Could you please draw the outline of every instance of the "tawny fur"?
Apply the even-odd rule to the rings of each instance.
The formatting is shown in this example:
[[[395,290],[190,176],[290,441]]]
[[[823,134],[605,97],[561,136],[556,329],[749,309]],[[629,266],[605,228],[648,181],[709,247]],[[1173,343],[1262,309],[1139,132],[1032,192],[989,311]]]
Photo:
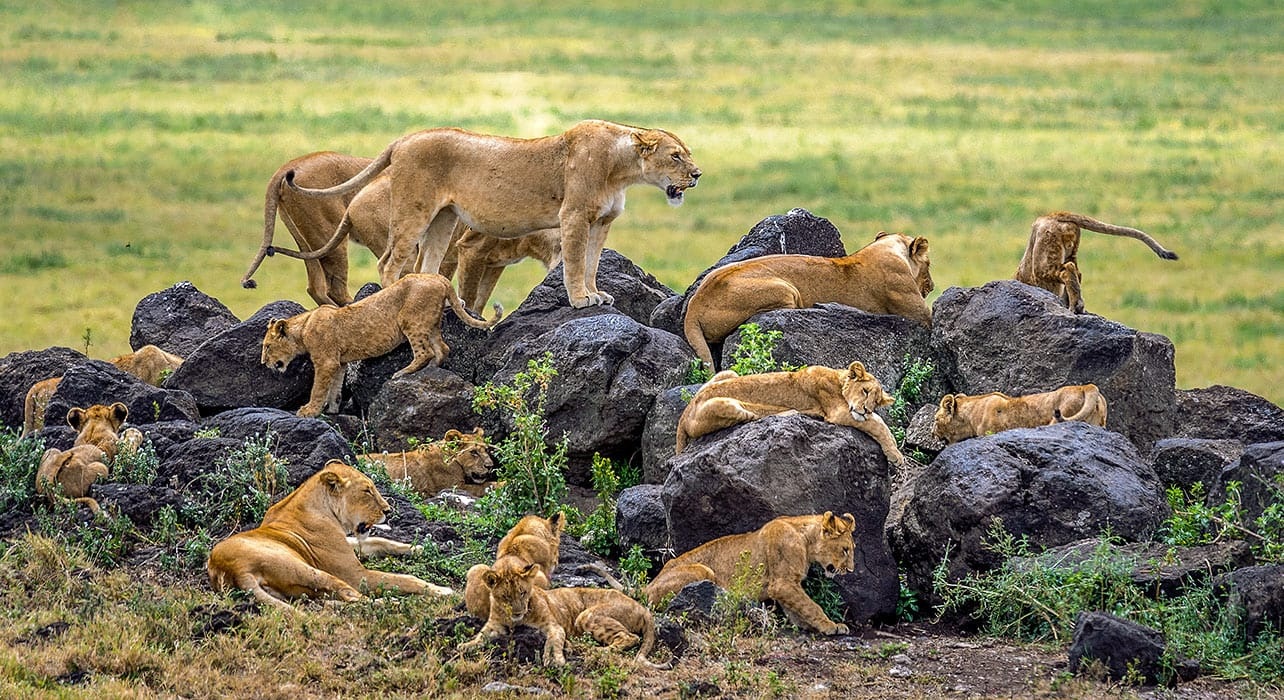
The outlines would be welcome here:
[[[740,376],[730,369],[718,373],[699,389],[679,418],[676,437],[676,453],[681,453],[691,439],[766,416],[796,412],[860,430],[878,442],[887,460],[898,467],[904,460],[888,427],[875,410],[894,401],[874,376],[866,371],[863,364],[857,361],[842,370],[819,366],[811,366],[791,372],[777,372]]]
[[[147,344],[134,351],[108,360],[119,369],[135,376],[145,382],[154,386],[159,386],[167,375],[177,369],[184,359],[153,345]],[[27,392],[24,403],[24,426],[21,436],[24,437],[43,427],[45,409],[55,392],[61,381],[61,377],[52,377],[37,382]]]
[[[1077,254],[1082,229],[1113,235],[1129,237],[1142,241],[1162,259],[1177,260],[1178,255],[1166,249],[1154,239],[1140,230],[1106,223],[1084,215],[1067,212],[1055,212],[1036,219],[1033,223],[1029,240],[1015,276],[1018,281],[1048,290],[1061,297],[1063,303],[1077,314],[1085,312],[1081,289],[1082,274],[1078,267]]]
[[[488,322],[476,320],[463,308],[449,281],[438,274],[411,274],[396,281],[389,287],[345,307],[322,306],[286,319],[274,319],[269,322],[262,344],[261,363],[283,373],[294,358],[307,353],[314,365],[314,379],[309,401],[297,411],[299,416],[318,416],[326,406],[336,409],[342,382],[342,369],[348,362],[384,355],[408,340],[414,353],[411,362],[392,376],[400,377],[430,365],[440,366],[450,351],[441,334],[444,306],[448,305],[464,323],[475,328],[488,329],[501,319],[502,310],[497,307],[494,319]]]
[[[1104,427],[1107,419],[1107,403],[1095,384],[1065,386],[1053,391],[1015,397],[997,391],[975,396],[952,394],[943,397],[936,413],[933,431],[936,436],[950,444],[966,439],[1016,428],[1038,427],[1068,420],[1077,420]]]
[[[560,512],[547,519],[537,515],[526,515],[502,538],[497,547],[496,564],[520,568],[533,564],[537,567],[539,572],[535,579],[536,585],[547,589],[551,584],[551,576],[558,562],[560,551],[560,539],[565,526],[565,517]],[[489,619],[491,614],[490,603],[490,592],[483,575],[493,567],[483,564],[473,565],[466,574],[465,605],[470,615],[482,619]]]
[[[469,309],[482,310],[490,299],[501,275],[507,266],[515,264],[529,257],[539,261],[547,272],[561,262],[561,235],[558,229],[541,230],[518,238],[499,238],[482,234],[464,227],[462,235],[453,240],[441,264],[440,273],[449,278],[455,275],[460,296]]]
[[[709,272],[688,301],[684,323],[684,336],[700,358],[715,370],[720,367],[721,345],[724,339],[754,315],[772,310],[808,308],[820,303],[839,303],[872,313],[901,315],[931,327],[931,310],[923,299],[933,288],[927,239],[880,232],[873,242],[850,255],[838,258],[801,255],[769,255],[730,264]]]
[[[395,481],[407,482],[412,490],[426,498],[434,497],[443,490],[458,488],[474,493],[466,487],[483,485],[492,474],[494,463],[489,453],[483,429],[479,427],[472,433],[466,434],[454,429],[447,431],[441,440],[422,445],[412,450],[394,453],[370,453],[358,455],[359,458],[383,465],[389,477]]]
[[[363,585],[372,591],[382,588],[407,593],[449,595],[452,589],[434,585],[414,576],[367,569],[356,556],[357,548],[364,554],[409,554],[417,550],[409,544],[365,535],[385,519],[390,507],[367,476],[338,460],[332,460],[291,493],[268,509],[260,526],[222,540],[211,549],[206,568],[213,589],[220,591],[236,588],[248,591],[261,603],[290,611],[296,610],[287,600],[304,596],[352,601],[361,598]]]
[[[74,407],[68,411],[67,421],[78,433],[72,448],[65,450],[50,448],[44,452],[37,470],[35,487],[37,494],[51,501],[64,497],[87,506],[95,513],[100,511],[98,502],[87,495],[95,482],[108,476],[110,463],[116,458],[121,442],[127,450],[135,450],[142,444],[143,436],[136,428],[129,428],[122,432],[120,428],[128,417],[128,409],[123,403],[117,402],[109,406],[93,405],[87,408]]]
[[[828,577],[854,571],[854,518],[850,513],[839,516],[827,511],[822,515],[783,516],[771,520],[756,531],[717,538],[668,561],[646,589],[647,598],[653,606],[693,582],[708,580],[725,589],[736,579],[755,584],[757,598],[762,601],[773,600],[780,605],[796,625],[828,635],[848,633],[847,625],[830,620],[823,610],[806,594],[801,584],[812,564],[820,565]]]
[[[636,184],[649,184],[664,190],[671,205],[681,204],[685,190],[695,185],[701,173],[691,159],[689,150],[675,135],[659,129],[646,129],[589,119],[560,134],[531,140],[485,135],[452,128],[431,129],[410,134],[393,142],[370,166],[344,183],[324,189],[297,188],[299,192],[322,198],[356,191],[384,172],[390,181],[391,200],[397,203],[391,214],[390,241],[381,272],[381,283],[387,287],[417,261],[419,271],[438,272],[458,219],[479,233],[500,238],[513,238],[544,229],[560,228],[564,261],[564,283],[572,307],[612,303],[612,297],[596,289],[596,270],[610,225],[623,211],[625,189]],[[286,181],[295,186],[287,172]]]

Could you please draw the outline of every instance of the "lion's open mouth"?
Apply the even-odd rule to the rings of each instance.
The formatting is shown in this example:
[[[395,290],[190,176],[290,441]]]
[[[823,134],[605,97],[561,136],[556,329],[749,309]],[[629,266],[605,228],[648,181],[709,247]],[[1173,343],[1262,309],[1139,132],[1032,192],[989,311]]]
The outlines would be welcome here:
[[[683,201],[686,188],[687,187],[671,184],[665,190],[668,201],[671,205],[676,206],[680,205]]]
[[[363,521],[356,524],[355,531],[358,536],[362,536],[367,535],[371,527],[371,524]]]

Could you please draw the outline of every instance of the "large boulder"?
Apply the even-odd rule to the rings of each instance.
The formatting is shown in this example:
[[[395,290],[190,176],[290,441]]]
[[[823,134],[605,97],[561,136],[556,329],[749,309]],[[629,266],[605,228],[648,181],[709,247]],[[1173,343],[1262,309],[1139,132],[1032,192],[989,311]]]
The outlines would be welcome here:
[[[909,583],[922,600],[932,600],[932,571],[945,560],[948,577],[955,581],[970,573],[987,571],[1000,563],[999,555],[987,548],[987,535],[998,518],[1003,529],[1017,537],[1026,537],[1035,547],[1053,547],[1094,536],[1107,529],[1127,542],[1148,539],[1168,513],[1157,477],[1132,444],[1121,435],[1082,422],[1072,421],[1038,428],[1010,430],[946,446],[933,462],[909,477],[893,497],[902,508],[899,519],[889,523],[888,535]]]
[[[1208,501],[1210,505],[1224,503],[1227,499],[1230,482],[1239,482],[1239,503],[1244,521],[1252,521],[1262,515],[1271,504],[1281,502],[1284,489],[1284,441],[1248,445],[1238,460],[1230,465],[1220,473],[1209,493]]]
[[[889,500],[888,465],[876,441],[859,431],[797,414],[767,417],[699,438],[670,461],[671,470],[662,492],[672,547],[677,554],[724,535],[754,531],[777,516],[850,512],[856,519],[856,572],[836,578],[848,609],[848,619],[858,625],[872,618],[886,618],[894,613],[899,591],[896,562],[892,559],[883,531]]]
[[[295,410],[306,401],[311,389],[313,372],[311,360],[305,355],[295,359],[282,374],[260,364],[262,343],[270,320],[290,317],[304,311],[302,305],[292,301],[276,301],[266,305],[245,321],[225,329],[202,343],[165,382],[165,388],[188,391],[195,399],[204,416],[233,408],[257,406]]]
[[[32,385],[45,379],[62,376],[68,368],[88,360],[87,355],[67,347],[51,347],[46,349],[11,353],[0,359],[0,424],[19,430],[23,426],[25,397]]]
[[[1008,279],[973,288],[949,287],[934,304],[933,340],[953,359],[942,366],[946,381],[959,392],[971,395],[995,391],[1018,395],[1052,390],[1065,385],[1095,383],[1109,403],[1107,429],[1124,434],[1145,451],[1158,439],[1173,436],[1175,376],[1173,344],[1163,336],[1140,332],[1092,314],[1073,314],[1051,292]]]
[[[642,465],[642,481],[648,484],[663,484],[669,474],[668,461],[675,453],[677,424],[689,401],[702,385],[698,384],[690,384],[667,389],[658,395],[647,415],[641,443]]]
[[[1181,437],[1212,439],[1233,439],[1245,444],[1284,441],[1284,409],[1259,396],[1238,388],[1215,385],[1200,389],[1180,390],[1176,392],[1176,413],[1178,422],[1173,435]]]
[[[468,432],[481,423],[481,419],[472,408],[474,386],[455,373],[440,368],[428,367],[419,371],[384,383],[370,404],[367,425],[374,438],[376,450],[395,452],[410,449],[411,439],[423,441],[440,439],[450,428]]]
[[[133,313],[129,345],[135,350],[147,344],[152,344],[186,359],[206,340],[230,328],[239,322],[235,315],[221,302],[201,292],[187,280],[166,289],[148,295],[139,301]]]
[[[350,446],[341,434],[323,420],[312,418],[301,418],[291,413],[269,408],[241,408],[221,413],[206,420],[203,425],[221,437],[241,441],[270,438],[269,446],[271,454],[278,460],[285,462],[289,477],[289,486],[296,487],[332,459],[339,459],[351,465],[356,458]]]
[[[193,397],[185,391],[164,389],[150,385],[104,361],[92,360],[69,368],[46,406],[45,415],[46,425],[63,425],[67,414],[72,407],[86,407],[96,404],[110,405],[116,402],[125,404],[129,412],[127,422],[134,426],[172,420],[196,420],[199,416],[199,410]]]
[[[633,545],[640,545],[643,549],[653,553],[668,547],[668,534],[666,513],[662,497],[662,486],[655,484],[642,484],[621,490],[616,501],[616,523],[621,551],[627,552]]]
[[[1247,639],[1252,640],[1269,627],[1277,632],[1284,628],[1284,565],[1272,564],[1247,567],[1223,574],[1215,579],[1214,586],[1226,596],[1228,608],[1242,613]]]
[[[1156,442],[1150,454],[1151,462],[1158,477],[1165,488],[1176,486],[1188,492],[1195,483],[1201,483],[1207,492],[1215,483],[1223,470],[1238,459],[1244,450],[1244,445],[1235,440],[1225,440],[1186,438],[1166,438]]]
[[[201,433],[201,437],[191,436],[182,442],[172,441],[165,443],[163,457],[159,445],[156,451],[160,462],[156,482],[184,491],[209,491],[216,485],[204,477],[220,470],[230,457],[245,447],[244,440],[216,435],[209,433]]]

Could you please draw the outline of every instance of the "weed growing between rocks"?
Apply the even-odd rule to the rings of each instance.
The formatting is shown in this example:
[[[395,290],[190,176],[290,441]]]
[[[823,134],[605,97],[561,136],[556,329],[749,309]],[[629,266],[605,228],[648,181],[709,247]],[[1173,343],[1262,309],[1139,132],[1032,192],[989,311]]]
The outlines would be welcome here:
[[[1259,562],[1284,563],[1284,475],[1280,475],[1268,486],[1273,497],[1257,518],[1246,518],[1242,506],[1242,482],[1230,481],[1225,485],[1226,499],[1220,503],[1209,505],[1202,481],[1191,485],[1189,495],[1178,486],[1169,487],[1165,495],[1172,514],[1161,527],[1161,541],[1179,546],[1197,546],[1230,539],[1247,541]]]
[[[0,428],[0,513],[30,502],[36,497],[35,488],[35,475],[39,467],[40,460],[45,448],[43,440],[35,437],[20,439],[18,431],[6,428]]]
[[[935,371],[935,366],[931,361],[924,358],[914,358],[907,354],[904,359],[902,380],[894,393],[895,402],[888,408],[888,424],[898,445],[904,445],[906,429],[912,417],[909,410],[921,401],[923,389]],[[929,461],[924,458],[919,461]]]
[[[791,371],[801,368],[790,364],[776,361],[774,354],[776,344],[783,336],[783,332],[779,330],[763,331],[757,323],[746,323],[739,327],[739,342],[732,354],[732,362],[729,368],[742,376],[746,375],[782,371]]]
[[[216,465],[214,469],[201,475],[197,490],[198,496],[190,508],[193,521],[212,531],[230,533],[248,526],[258,525],[269,507],[289,490],[286,463],[276,458],[271,450],[276,435],[269,431],[247,439],[240,448],[229,454]]]

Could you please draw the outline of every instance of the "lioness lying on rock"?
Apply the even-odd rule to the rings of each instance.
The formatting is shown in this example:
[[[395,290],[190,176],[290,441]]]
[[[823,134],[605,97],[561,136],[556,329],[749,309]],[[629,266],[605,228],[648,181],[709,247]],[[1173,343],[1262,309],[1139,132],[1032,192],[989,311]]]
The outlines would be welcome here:
[[[226,538],[211,549],[206,568],[212,586],[219,591],[236,588],[248,591],[261,603],[294,612],[287,599],[302,597],[333,597],[347,602],[360,599],[363,584],[371,589],[385,588],[403,592],[448,595],[453,591],[410,575],[388,573],[366,569],[357,558],[356,549],[366,554],[405,554],[415,551],[411,545],[368,535],[371,529],[383,522],[390,508],[371,480],[357,469],[333,459],[291,493],[268,509],[261,526]]]
[[[575,587],[546,590],[540,583],[543,572],[538,564],[521,562],[516,556],[503,557],[480,575],[489,593],[489,613],[486,624],[473,639],[460,645],[461,652],[471,650],[507,633],[520,624],[541,630],[545,637],[543,664],[559,666],[566,664],[564,648],[567,636],[590,635],[599,642],[621,652],[635,645],[639,646],[635,659],[637,663],[656,668],[668,668],[651,662],[646,658],[656,644],[656,629],[652,614],[646,607],[617,590]]]
[[[718,373],[700,388],[681,414],[677,426],[676,453],[681,453],[691,439],[719,430],[772,415],[800,413],[840,425],[857,428],[877,441],[890,464],[900,466],[905,462],[888,427],[875,410],[894,401],[873,375],[867,372],[861,362],[856,361],[843,370],[814,365],[791,372],[777,372],[740,376],[730,369]]]
[[[784,516],[773,519],[754,532],[724,536],[701,545],[667,562],[646,589],[647,598],[654,606],[692,582],[708,580],[725,589],[731,586],[733,578],[760,568],[762,573],[757,590],[758,600],[775,600],[797,626],[829,635],[848,633],[847,625],[831,621],[822,609],[806,594],[801,584],[811,564],[821,564],[827,577],[853,572],[854,568],[854,517],[848,513],[839,517],[828,511],[821,515]]]
[[[948,444],[974,437],[987,435],[1014,428],[1035,427],[1071,420],[1082,421],[1104,428],[1107,417],[1107,402],[1094,384],[1065,386],[1053,391],[1016,397],[999,392],[993,392],[981,395],[947,394],[942,398],[934,420],[933,433]]]
[[[133,427],[119,432],[128,415],[128,409],[123,403],[117,402],[110,406],[94,405],[87,408],[74,407],[67,412],[67,423],[79,431],[72,448],[67,450],[49,448],[43,453],[36,475],[36,493],[51,501],[61,496],[88,506],[95,514],[100,511],[98,503],[88,496],[91,487],[99,478],[106,478],[109,472],[108,464],[114,460],[122,446],[125,450],[137,450],[143,442],[143,434]]]
[[[133,375],[152,386],[159,386],[167,376],[181,365],[183,358],[168,352],[154,345],[148,344],[130,353],[120,355],[109,360],[116,368]],[[21,436],[24,437],[43,427],[45,409],[61,382],[61,377],[53,377],[35,383],[27,392],[24,404],[24,426]]]
[[[476,320],[463,308],[449,281],[438,274],[412,274],[398,280],[389,287],[345,307],[322,306],[286,319],[270,320],[262,344],[261,363],[283,374],[294,358],[307,353],[314,364],[314,379],[309,401],[297,411],[299,416],[316,417],[326,407],[336,411],[342,383],[342,368],[348,362],[384,355],[408,340],[414,353],[411,362],[392,376],[399,377],[419,370],[430,364],[440,366],[450,350],[442,338],[441,328],[444,306],[448,305],[463,322],[475,328],[489,329],[502,318],[502,308],[495,306],[496,316],[489,322]]]
[[[477,427],[473,433],[465,434],[453,429],[446,432],[443,438],[412,450],[395,453],[369,453],[358,455],[358,459],[363,459],[383,465],[389,477],[395,481],[406,481],[415,492],[426,498],[431,498],[444,490],[461,487],[467,492],[481,495],[485,491],[467,489],[466,487],[484,484],[492,474],[494,463],[490,456],[482,427]]]
[[[819,303],[835,302],[872,313],[900,315],[931,326],[931,311],[923,299],[933,288],[927,239],[880,232],[872,243],[850,255],[839,258],[785,254],[762,256],[723,266],[709,273],[689,299],[684,322],[684,336],[700,358],[715,370],[719,369],[722,341],[752,316],[769,310],[809,308]]]

